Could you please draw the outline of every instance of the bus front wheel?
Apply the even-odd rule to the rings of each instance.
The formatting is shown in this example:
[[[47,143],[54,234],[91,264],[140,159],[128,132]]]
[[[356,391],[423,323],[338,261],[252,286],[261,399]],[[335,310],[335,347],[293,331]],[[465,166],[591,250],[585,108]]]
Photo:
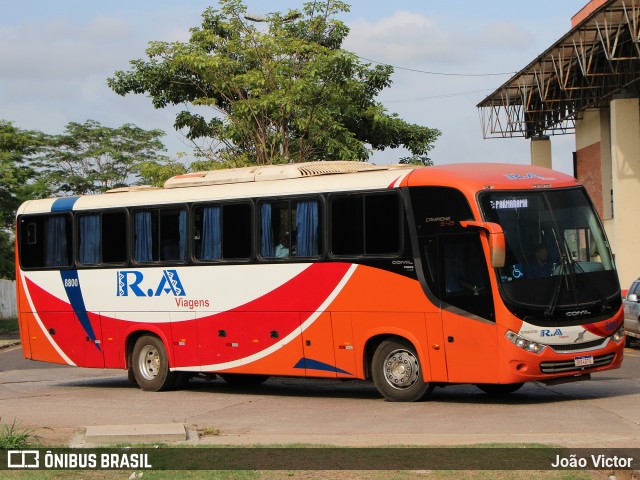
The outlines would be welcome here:
[[[379,392],[389,401],[417,401],[426,397],[433,389],[433,384],[424,381],[422,367],[414,347],[407,341],[400,339],[389,339],[382,342],[375,351],[372,361],[372,374],[374,383]]]
[[[170,389],[176,384],[176,373],[170,371],[169,366],[168,357],[163,342],[157,337],[153,335],[142,335],[136,342],[134,346],[132,358],[132,364],[133,374],[136,382],[141,389],[147,391],[162,391]]]

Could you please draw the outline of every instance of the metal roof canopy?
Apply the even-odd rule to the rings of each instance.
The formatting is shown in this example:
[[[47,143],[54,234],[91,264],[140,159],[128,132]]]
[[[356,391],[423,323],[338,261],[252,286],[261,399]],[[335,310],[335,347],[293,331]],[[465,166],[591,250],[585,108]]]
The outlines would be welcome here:
[[[526,67],[477,105],[480,111],[484,138],[531,137],[571,133],[575,127],[575,121],[579,114],[588,108],[605,106],[614,95],[626,93],[638,94],[640,65],[640,0],[608,0],[587,17]]]

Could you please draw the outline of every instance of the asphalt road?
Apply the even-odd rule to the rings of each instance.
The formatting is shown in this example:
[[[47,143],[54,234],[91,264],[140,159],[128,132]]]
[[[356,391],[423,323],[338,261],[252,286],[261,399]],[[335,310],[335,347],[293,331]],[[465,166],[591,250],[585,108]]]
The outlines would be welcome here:
[[[20,348],[0,350],[0,416],[3,422],[16,418],[23,426],[52,428],[43,432],[44,436],[57,435],[66,443],[85,426],[104,425],[182,423],[196,427],[213,427],[220,430],[220,435],[205,438],[206,442],[222,444],[264,444],[319,443],[327,445],[434,445],[525,442],[588,447],[628,447],[640,444],[640,346],[625,350],[625,360],[621,369],[595,374],[591,381],[549,387],[536,384],[528,384],[515,394],[499,399],[487,396],[469,384],[436,389],[428,401],[417,403],[392,403],[384,401],[370,383],[355,381],[319,380],[274,378],[257,387],[241,389],[231,387],[221,380],[209,382],[201,380],[192,381],[186,390],[160,393],[144,392],[129,385],[124,371],[87,369],[57,366],[23,360]]]

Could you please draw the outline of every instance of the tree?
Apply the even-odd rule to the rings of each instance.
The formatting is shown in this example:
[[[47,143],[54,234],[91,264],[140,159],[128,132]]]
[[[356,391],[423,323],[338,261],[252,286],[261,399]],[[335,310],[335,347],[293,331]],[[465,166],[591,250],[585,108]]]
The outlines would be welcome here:
[[[129,72],[118,71],[107,82],[117,94],[147,93],[157,109],[171,105],[193,105],[195,110],[185,110],[176,115],[175,128],[185,129],[187,138],[194,140],[211,139],[213,143],[207,154],[227,165],[265,164],[317,160],[366,160],[374,150],[404,146],[413,154],[407,161],[425,160],[440,131],[408,123],[386,110],[375,98],[380,91],[391,84],[392,66],[361,64],[357,56],[340,48],[350,29],[334,16],[349,9],[344,2],[337,0],[316,1],[305,4],[302,12],[295,10],[282,14],[278,12],[268,15],[268,28],[262,31],[245,19],[246,9],[241,0],[220,0],[221,10],[207,8],[202,15],[202,26],[192,29],[189,42],[151,42],[147,52],[148,60],[133,60]],[[207,118],[202,107],[214,109]]]
[[[125,124],[117,128],[106,127],[93,120],[88,120],[82,124],[74,122],[67,124],[63,134],[50,137],[47,146],[46,165],[45,170],[51,182],[59,193],[80,195],[103,192],[109,189],[128,185],[134,182],[142,166],[149,162],[164,162],[167,158],[159,153],[166,149],[160,139],[165,133],[159,129],[147,131],[131,124]]]
[[[164,185],[165,181],[174,176],[183,174],[187,172],[187,169],[184,164],[179,161],[184,154],[178,154],[178,160],[168,159],[161,161],[150,161],[144,162],[139,165],[140,184],[145,184],[160,187]]]
[[[42,150],[46,142],[46,135],[40,132],[19,129],[10,122],[0,119],[0,278],[15,278],[13,234],[16,210],[22,202],[30,198],[48,197],[49,191],[46,181],[39,176],[37,170],[33,168],[31,162]]]

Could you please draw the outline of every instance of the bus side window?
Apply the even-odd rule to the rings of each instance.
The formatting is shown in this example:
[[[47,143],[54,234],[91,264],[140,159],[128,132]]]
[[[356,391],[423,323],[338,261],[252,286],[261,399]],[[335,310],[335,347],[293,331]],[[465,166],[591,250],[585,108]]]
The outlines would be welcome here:
[[[54,214],[52,215],[41,215],[22,218],[20,232],[20,262],[24,268],[70,267],[72,258],[72,223],[70,214]]]
[[[252,256],[253,234],[252,206],[248,203],[240,203],[236,204],[228,204],[223,206],[222,232],[223,242],[223,259],[249,260]]]
[[[318,257],[321,252],[320,206],[317,199],[302,199],[297,201],[287,201],[265,202],[260,205],[260,255],[265,258]]]
[[[370,193],[358,195],[336,195],[331,198],[331,247],[333,255],[342,256],[357,256],[396,255],[400,253],[401,247],[402,222],[400,198],[395,192],[384,192],[382,193]]]
[[[166,208],[135,211],[133,216],[134,240],[134,260],[138,262],[173,261],[186,261],[187,237],[186,233],[187,227],[186,209],[176,207],[174,208]]]
[[[83,265],[95,265],[104,263],[117,264],[127,263],[127,219],[125,211],[116,211],[114,212],[100,212],[78,215],[78,227],[77,231],[78,241],[78,262]]]
[[[213,204],[198,206],[194,209],[193,235],[194,239],[194,256],[197,260],[204,261],[233,260],[248,260],[252,256],[252,209],[250,203],[239,203],[237,204]]]
[[[351,195],[349,196],[336,196],[331,198],[331,250],[334,255],[346,256],[349,255],[364,255],[364,223],[363,219],[364,213],[364,204],[362,195]]]
[[[488,271],[479,235],[470,235],[440,236],[440,254],[442,259],[441,294],[441,298],[447,303],[487,319],[494,320],[494,311]]]
[[[187,234],[186,236],[187,226],[187,221],[186,210],[182,208],[162,208],[160,211],[159,240],[160,261],[179,261],[184,262],[186,258]]]

